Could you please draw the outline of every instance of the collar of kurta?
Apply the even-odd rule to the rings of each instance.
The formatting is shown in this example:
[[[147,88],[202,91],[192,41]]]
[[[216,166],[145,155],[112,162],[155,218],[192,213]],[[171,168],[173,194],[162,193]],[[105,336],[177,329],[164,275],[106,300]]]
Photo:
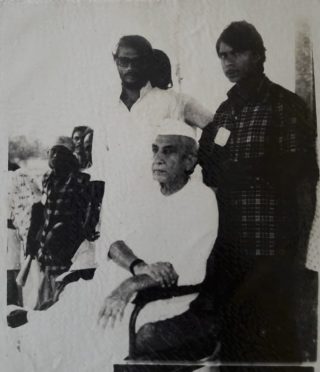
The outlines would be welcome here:
[[[140,93],[139,100],[138,98],[137,102],[143,99],[153,88],[149,80],[145,86],[141,88]],[[122,92],[121,90],[121,93],[119,95],[119,101],[118,99],[119,104],[123,104],[123,101],[121,100]]]

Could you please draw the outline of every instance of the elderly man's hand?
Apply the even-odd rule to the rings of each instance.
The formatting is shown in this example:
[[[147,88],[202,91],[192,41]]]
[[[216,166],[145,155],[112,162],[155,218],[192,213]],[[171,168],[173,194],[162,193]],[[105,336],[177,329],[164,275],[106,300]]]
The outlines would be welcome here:
[[[123,317],[125,309],[133,294],[129,283],[124,282],[109,295],[104,301],[98,314],[98,325],[101,325],[104,329],[109,324],[113,328],[117,320],[121,321]]]
[[[149,276],[163,287],[169,287],[177,284],[178,276],[172,264],[168,262],[158,262],[151,264],[142,263],[136,266],[134,270],[135,275],[142,275],[144,274]]]

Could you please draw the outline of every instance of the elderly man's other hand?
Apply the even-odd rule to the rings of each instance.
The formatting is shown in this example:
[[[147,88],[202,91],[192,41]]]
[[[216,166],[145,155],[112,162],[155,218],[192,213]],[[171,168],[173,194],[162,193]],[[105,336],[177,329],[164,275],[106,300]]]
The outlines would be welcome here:
[[[142,275],[144,274],[149,276],[163,287],[170,287],[177,284],[178,279],[178,275],[175,270],[172,264],[168,262],[159,262],[151,264],[142,263],[136,266],[134,270],[135,275]]]
[[[117,320],[121,321],[123,317],[125,309],[130,299],[134,293],[130,285],[130,282],[124,282],[117,288],[107,297],[105,299],[98,314],[98,325],[102,325],[100,326],[105,329],[108,324],[113,328]]]

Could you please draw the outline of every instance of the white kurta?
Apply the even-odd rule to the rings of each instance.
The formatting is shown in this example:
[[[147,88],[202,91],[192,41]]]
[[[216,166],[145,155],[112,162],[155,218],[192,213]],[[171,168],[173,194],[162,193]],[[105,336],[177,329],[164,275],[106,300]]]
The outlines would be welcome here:
[[[128,306],[123,321],[112,329],[101,330],[97,325],[97,315],[104,298],[125,279],[131,274],[105,258],[105,263],[100,265],[93,280],[74,283],[68,286],[57,304],[44,312],[34,312],[30,317],[30,323],[13,331],[19,334],[22,353],[29,355],[36,367],[35,371],[80,371],[79,366],[83,367],[82,371],[91,371],[112,370],[112,363],[121,362],[128,353],[128,323],[132,305]],[[119,233],[136,254],[147,262],[167,261],[172,263],[179,275],[179,284],[196,284],[204,280],[206,261],[213,246],[217,231],[218,219],[217,206],[213,192],[195,178],[190,180],[182,190],[170,196],[163,196],[158,190],[153,195],[127,207],[123,222],[128,228],[120,228]],[[188,309],[189,303],[194,299],[194,295],[175,299],[158,301],[147,306],[139,318],[138,325],[148,322],[167,318],[180,314]],[[116,228],[116,224],[109,227]]]

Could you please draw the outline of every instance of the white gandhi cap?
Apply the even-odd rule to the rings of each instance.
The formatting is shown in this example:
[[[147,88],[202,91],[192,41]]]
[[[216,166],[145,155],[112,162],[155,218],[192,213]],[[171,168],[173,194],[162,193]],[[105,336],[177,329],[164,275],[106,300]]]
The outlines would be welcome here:
[[[196,129],[187,124],[183,121],[175,119],[169,118],[162,120],[157,126],[156,129],[156,135],[173,135],[184,136],[189,137],[195,140],[196,140]]]

